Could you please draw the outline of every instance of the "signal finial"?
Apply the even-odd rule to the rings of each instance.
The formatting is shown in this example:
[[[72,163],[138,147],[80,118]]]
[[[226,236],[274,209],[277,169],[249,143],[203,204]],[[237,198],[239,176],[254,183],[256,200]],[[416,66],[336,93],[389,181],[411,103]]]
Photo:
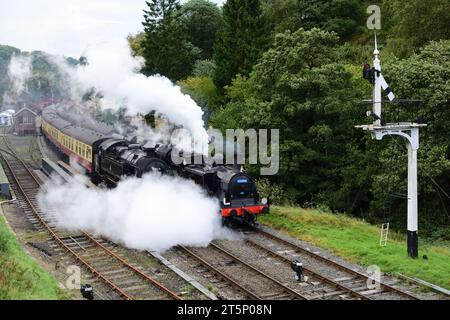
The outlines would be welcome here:
[[[379,55],[379,52],[377,42],[377,36],[375,32],[375,44],[374,55]]]

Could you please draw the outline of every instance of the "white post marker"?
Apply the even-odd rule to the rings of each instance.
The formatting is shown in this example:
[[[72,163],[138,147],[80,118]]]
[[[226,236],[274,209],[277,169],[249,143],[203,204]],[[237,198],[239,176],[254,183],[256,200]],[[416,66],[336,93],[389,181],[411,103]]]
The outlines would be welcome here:
[[[373,67],[374,67],[375,71],[374,73],[375,83],[373,91],[373,109],[374,115],[376,115],[375,119],[376,119],[374,124],[381,126],[382,108],[382,100],[380,76],[381,74],[381,64],[379,58],[379,51],[377,45],[377,40],[375,34],[375,43]]]
[[[390,136],[395,135],[403,137],[405,139],[408,152],[408,190],[407,223],[407,251],[409,256],[413,258],[418,258],[418,207],[417,184],[417,152],[419,148],[419,128],[428,126],[425,124],[421,124],[410,122],[388,123],[384,123],[382,111],[382,90],[384,90],[390,101],[394,101],[395,97],[381,73],[381,66],[376,36],[375,35],[374,66],[372,70],[374,82],[373,97],[373,113],[375,120],[373,124],[357,126],[356,127],[364,130],[370,132],[373,138],[377,140],[381,140],[386,136]]]

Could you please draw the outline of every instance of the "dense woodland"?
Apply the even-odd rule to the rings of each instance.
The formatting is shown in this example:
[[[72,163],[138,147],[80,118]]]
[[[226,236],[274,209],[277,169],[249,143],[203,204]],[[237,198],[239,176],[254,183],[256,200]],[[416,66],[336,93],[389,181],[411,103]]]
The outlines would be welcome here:
[[[230,128],[280,128],[280,172],[276,177],[258,177],[259,169],[250,165],[247,170],[257,178],[260,191],[275,203],[325,208],[335,212],[345,212],[374,223],[389,222],[401,231],[406,229],[407,157],[404,142],[399,138],[387,138],[381,142],[372,140],[370,136],[353,126],[373,122],[365,114],[372,106],[361,101],[371,98],[371,85],[362,78],[362,64],[373,62],[373,31],[366,28],[367,8],[371,3],[381,6],[381,30],[377,31],[384,75],[398,98],[413,101],[385,105],[386,120],[421,121],[429,126],[422,131],[419,155],[419,216],[421,232],[433,237],[450,239],[450,30],[450,0],[395,0],[373,1],[351,0],[228,0],[222,8],[207,0],[190,0],[182,4],[177,0],[149,0],[143,15],[144,32],[129,36],[129,42],[134,54],[145,58],[144,75],[163,74],[175,82],[203,108],[208,125],[223,130]],[[4,72],[14,48],[0,46],[0,75]],[[0,97],[7,86],[0,76]],[[57,85],[57,78],[46,77]],[[39,76],[39,67],[34,70]]]
[[[367,8],[374,1],[345,0],[228,0],[222,8],[206,0],[191,0],[182,5],[176,0],[150,0],[144,16],[145,32],[128,38],[135,54],[143,56],[147,62],[143,72],[147,74],[161,73],[175,81],[202,106],[208,118],[209,125],[224,130],[228,128],[281,128],[281,166],[278,176],[261,178],[258,184],[261,190],[275,202],[328,208],[336,212],[346,212],[373,222],[389,222],[404,231],[406,222],[406,193],[407,155],[404,143],[400,138],[389,138],[379,143],[353,126],[373,121],[365,116],[371,106],[360,101],[371,98],[371,86],[361,76],[362,65],[373,60],[373,31],[366,28]],[[450,27],[450,2],[445,0],[385,0],[376,2],[381,8],[381,30],[377,31],[381,49],[384,74],[398,98],[419,101],[385,105],[387,120],[423,121],[429,125],[422,133],[422,146],[419,155],[420,228],[429,235],[450,238]],[[258,168],[249,166],[249,171],[257,176]]]

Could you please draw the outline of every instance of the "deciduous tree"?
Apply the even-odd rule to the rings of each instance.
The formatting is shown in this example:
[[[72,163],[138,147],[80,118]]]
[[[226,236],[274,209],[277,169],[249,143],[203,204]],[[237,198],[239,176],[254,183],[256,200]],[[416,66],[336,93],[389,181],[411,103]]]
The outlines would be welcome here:
[[[217,32],[220,27],[222,19],[221,11],[216,4],[207,0],[189,0],[180,8],[179,16],[187,38],[194,46],[202,50],[201,55],[202,59],[208,59],[212,57],[213,53],[213,48]]]

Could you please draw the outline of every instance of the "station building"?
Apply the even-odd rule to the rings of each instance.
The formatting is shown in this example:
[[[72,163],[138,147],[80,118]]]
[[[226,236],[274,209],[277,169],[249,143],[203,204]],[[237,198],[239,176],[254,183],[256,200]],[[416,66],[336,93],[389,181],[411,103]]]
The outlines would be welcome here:
[[[24,107],[15,113],[13,118],[14,128],[14,132],[19,135],[35,134],[37,132],[36,127],[36,122],[37,114],[33,111],[30,109],[26,107]]]

